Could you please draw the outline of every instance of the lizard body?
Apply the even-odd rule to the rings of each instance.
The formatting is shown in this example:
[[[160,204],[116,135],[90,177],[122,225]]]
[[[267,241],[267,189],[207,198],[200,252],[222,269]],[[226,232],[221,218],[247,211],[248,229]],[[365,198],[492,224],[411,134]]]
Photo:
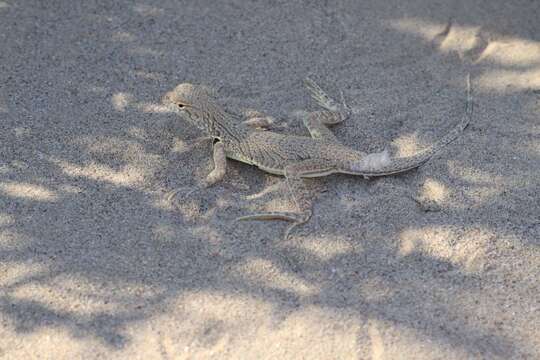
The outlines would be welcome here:
[[[187,83],[181,84],[165,95],[164,102],[190,122],[206,133],[208,137],[214,140],[213,151],[214,169],[204,181],[204,188],[212,185],[224,178],[227,158],[253,165],[266,172],[285,177],[291,195],[297,207],[298,212],[274,212],[244,216],[238,220],[261,219],[285,219],[293,222],[286,233],[286,237],[294,226],[306,222],[311,216],[311,203],[303,183],[303,178],[326,176],[335,173],[340,173],[370,177],[390,175],[404,172],[422,165],[444,146],[457,138],[469,123],[472,115],[472,101],[469,76],[467,76],[467,105],[465,114],[459,123],[447,134],[430,147],[411,156],[405,157],[391,158],[387,151],[368,154],[355,150],[340,143],[327,126],[336,124],[345,120],[350,114],[348,107],[333,100],[313,80],[307,79],[306,84],[312,96],[326,110],[309,113],[303,120],[312,137],[295,136],[259,129],[272,122],[270,118],[256,112],[255,117],[242,122],[219,105],[214,92],[206,87]],[[170,197],[177,195],[175,190]]]

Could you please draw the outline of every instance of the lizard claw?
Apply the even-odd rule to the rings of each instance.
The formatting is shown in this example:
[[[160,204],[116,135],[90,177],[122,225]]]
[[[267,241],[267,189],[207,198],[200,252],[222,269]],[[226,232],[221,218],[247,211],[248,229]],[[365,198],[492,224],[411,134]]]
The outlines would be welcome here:
[[[343,108],[342,112],[345,119],[342,120],[344,120],[350,116],[351,116],[352,112],[352,110],[346,102],[345,98],[344,93],[341,89],[340,92],[341,100]]]

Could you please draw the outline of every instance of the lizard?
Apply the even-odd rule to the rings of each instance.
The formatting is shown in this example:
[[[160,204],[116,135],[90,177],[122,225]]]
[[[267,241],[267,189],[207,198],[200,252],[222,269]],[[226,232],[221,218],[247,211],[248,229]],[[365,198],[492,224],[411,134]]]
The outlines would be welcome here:
[[[268,173],[285,177],[288,193],[296,207],[296,211],[286,212],[266,212],[238,217],[236,220],[267,220],[278,219],[292,222],[285,232],[286,240],[294,227],[305,223],[312,217],[312,205],[304,179],[326,176],[337,173],[363,176],[367,178],[398,174],[421,166],[446,145],[455,140],[471,121],[473,111],[470,78],[470,73],[466,78],[467,89],[465,113],[457,125],[432,145],[410,156],[402,157],[391,157],[387,149],[381,152],[365,153],[343,145],[328,127],[342,122],[351,116],[351,111],[342,98],[342,104],[329,96],[316,82],[309,78],[305,78],[305,85],[310,92],[312,98],[325,110],[309,112],[303,117],[303,122],[312,137],[300,136],[268,131],[267,126],[273,124],[273,119],[255,111],[243,121],[220,105],[216,92],[207,86],[183,83],[166,93],[162,99],[163,104],[205,133],[204,139],[213,139],[213,157],[214,167],[203,182],[202,188],[207,188],[222,180],[225,176],[228,158],[252,165]],[[173,199],[181,189],[177,189],[169,193],[169,200]]]

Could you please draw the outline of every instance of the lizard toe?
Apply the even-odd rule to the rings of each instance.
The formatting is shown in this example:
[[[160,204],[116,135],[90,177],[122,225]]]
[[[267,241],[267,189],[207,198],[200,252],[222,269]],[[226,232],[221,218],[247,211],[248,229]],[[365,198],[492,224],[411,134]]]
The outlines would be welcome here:
[[[168,203],[172,204],[176,203],[176,199],[184,200],[194,193],[199,191],[200,189],[196,188],[180,187],[182,188],[178,188],[171,191],[166,194],[166,199]]]

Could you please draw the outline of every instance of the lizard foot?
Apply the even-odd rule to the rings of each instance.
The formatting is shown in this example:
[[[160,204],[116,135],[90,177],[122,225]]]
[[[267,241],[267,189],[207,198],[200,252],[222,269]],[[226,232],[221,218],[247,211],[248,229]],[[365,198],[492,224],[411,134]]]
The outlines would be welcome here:
[[[293,222],[287,228],[284,235],[284,240],[288,240],[290,236],[291,231],[298,226],[304,224],[310,219],[311,215],[311,211],[307,211],[303,213],[291,212],[269,212],[250,215],[242,216],[235,219],[235,221],[254,220],[283,220]]]
[[[173,204],[173,203],[178,196],[181,200],[184,200],[194,193],[200,191],[200,189],[196,187],[196,188],[181,187],[171,191],[166,194],[166,198],[167,202]]]

